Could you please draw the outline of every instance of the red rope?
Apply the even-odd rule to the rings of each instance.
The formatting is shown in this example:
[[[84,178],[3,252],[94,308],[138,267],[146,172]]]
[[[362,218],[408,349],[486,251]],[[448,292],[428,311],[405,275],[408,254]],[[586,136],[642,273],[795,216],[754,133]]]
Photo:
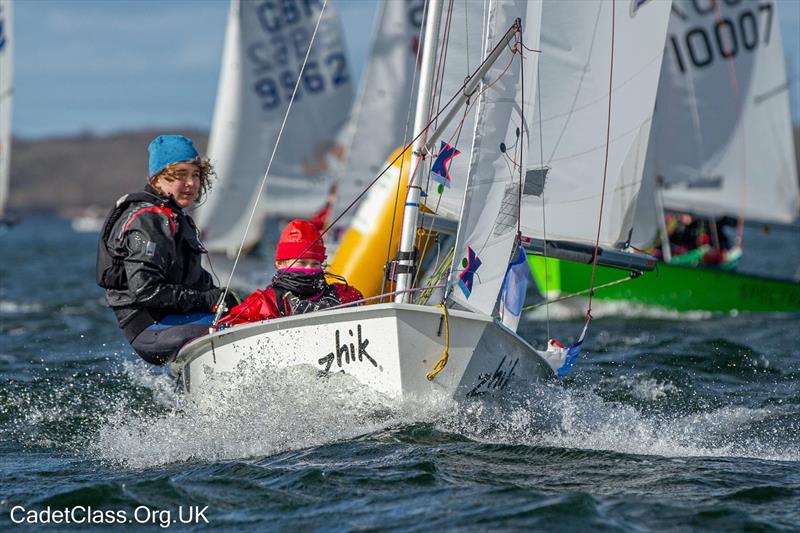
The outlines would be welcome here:
[[[736,246],[741,247],[742,243],[745,219],[744,210],[747,194],[747,187],[746,180],[747,176],[746,163],[746,128],[741,128],[742,147],[741,151],[742,157],[742,168],[743,178],[741,183],[740,192],[739,214],[738,215],[736,237]],[[722,54],[726,61],[736,105],[737,124],[741,124],[742,103],[738,83],[733,56],[729,54]],[[720,7],[720,2],[716,1],[714,4],[717,20],[715,25],[722,23],[723,19]],[[722,39],[728,45],[727,36],[723,34]]]
[[[609,145],[610,143],[610,126],[612,107],[613,74],[614,56],[615,28],[615,7],[616,3],[612,1],[611,50],[609,76],[609,89],[608,102],[607,125],[604,168],[601,195],[600,210],[594,254],[590,287],[588,308],[586,314],[587,320],[592,318],[591,312],[595,281],[599,247],[599,242],[602,223],[604,200],[607,177]]]

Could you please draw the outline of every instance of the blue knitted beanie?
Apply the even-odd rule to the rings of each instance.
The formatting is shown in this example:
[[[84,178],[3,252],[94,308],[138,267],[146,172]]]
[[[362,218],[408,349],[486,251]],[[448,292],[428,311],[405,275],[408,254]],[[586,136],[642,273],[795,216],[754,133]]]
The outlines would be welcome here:
[[[181,135],[162,135],[155,138],[148,146],[149,158],[149,177],[153,177],[169,165],[175,163],[191,161],[197,159],[199,154],[193,145],[191,140]]]

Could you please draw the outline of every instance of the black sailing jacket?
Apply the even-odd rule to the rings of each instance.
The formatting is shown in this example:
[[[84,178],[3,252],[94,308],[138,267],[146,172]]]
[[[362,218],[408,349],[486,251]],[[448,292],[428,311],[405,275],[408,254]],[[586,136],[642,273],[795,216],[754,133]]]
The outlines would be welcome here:
[[[159,321],[168,314],[195,312],[210,312],[220,293],[213,283],[211,276],[201,265],[201,255],[205,252],[193,220],[170,198],[161,197],[149,184],[144,190],[153,196],[152,202],[134,202],[120,215],[107,239],[108,248],[123,256],[127,280],[124,289],[106,289],[106,297],[129,341],[151,324]]]

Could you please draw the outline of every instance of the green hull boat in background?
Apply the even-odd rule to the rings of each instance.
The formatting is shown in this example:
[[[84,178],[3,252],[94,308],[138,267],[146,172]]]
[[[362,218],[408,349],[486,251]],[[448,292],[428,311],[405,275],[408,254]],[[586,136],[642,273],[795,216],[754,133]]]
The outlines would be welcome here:
[[[625,301],[677,311],[744,312],[800,312],[800,282],[763,277],[711,268],[686,266],[659,262],[655,270],[643,274],[635,278],[596,290],[594,298],[598,300]],[[546,287],[550,298],[556,295],[567,295],[585,291],[590,287],[592,265],[539,256],[528,255],[530,269],[543,297]],[[632,277],[628,271],[599,266],[596,272],[595,287]]]

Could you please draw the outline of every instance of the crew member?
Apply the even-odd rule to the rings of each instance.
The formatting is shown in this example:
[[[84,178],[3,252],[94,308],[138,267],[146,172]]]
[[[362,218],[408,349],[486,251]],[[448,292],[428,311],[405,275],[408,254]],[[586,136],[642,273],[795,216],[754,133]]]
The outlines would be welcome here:
[[[201,159],[190,139],[177,135],[163,135],[154,139],[148,147],[149,157],[148,182],[143,191],[126,195],[119,199],[107,218],[99,240],[97,267],[97,281],[106,291],[106,300],[114,311],[120,327],[133,348],[145,361],[159,366],[171,360],[186,342],[206,333],[213,320],[213,311],[220,302],[224,290],[215,286],[210,275],[201,265],[201,254],[205,252],[194,223],[185,210],[205,196],[209,189],[213,170],[207,159]],[[235,295],[229,292],[224,305],[236,305]]]
[[[264,289],[257,289],[220,321],[219,325],[226,326],[312,312],[364,299],[357,289],[345,283],[327,283],[322,266],[326,258],[326,251],[319,231],[312,222],[305,220],[292,220],[282,232],[276,251],[275,266],[277,270],[271,284]]]

